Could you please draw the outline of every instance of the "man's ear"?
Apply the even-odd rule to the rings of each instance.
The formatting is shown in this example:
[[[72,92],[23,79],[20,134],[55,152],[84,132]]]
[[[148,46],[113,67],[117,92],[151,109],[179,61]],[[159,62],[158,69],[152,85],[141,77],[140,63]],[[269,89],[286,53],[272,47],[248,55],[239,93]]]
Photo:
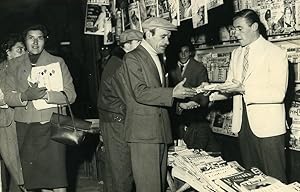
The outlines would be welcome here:
[[[256,22],[251,25],[251,29],[254,31],[257,31],[258,29],[258,23]]]
[[[145,34],[145,36],[147,39],[152,37],[152,33],[150,31],[146,31]]]

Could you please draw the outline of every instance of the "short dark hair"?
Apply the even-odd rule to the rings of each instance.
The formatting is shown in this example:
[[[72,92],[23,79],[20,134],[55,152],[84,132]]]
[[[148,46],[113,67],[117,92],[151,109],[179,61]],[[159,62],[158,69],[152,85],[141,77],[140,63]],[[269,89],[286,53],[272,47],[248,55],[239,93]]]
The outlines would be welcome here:
[[[190,52],[191,52],[191,56],[194,56],[195,52],[195,48],[193,44],[192,43],[188,41],[189,42],[184,42],[179,45],[178,49],[178,53],[180,53],[182,47],[188,47]]]
[[[9,50],[18,42],[23,42],[22,39],[22,38],[20,34],[12,33],[13,34],[9,34],[7,38],[5,38],[5,39],[1,45],[1,50],[4,51]]]
[[[239,18],[243,18],[247,20],[247,22],[249,25],[249,26],[253,24],[253,23],[257,23],[258,25],[258,29],[260,34],[261,34],[265,31],[262,30],[264,30],[264,26],[261,21],[259,16],[254,10],[250,9],[244,9],[236,13],[233,17],[233,21]]]
[[[48,37],[48,31],[46,27],[47,26],[45,26],[41,24],[34,24],[36,25],[32,25],[24,30],[22,34],[23,36],[24,41],[27,35],[28,31],[35,30],[40,30],[43,34],[44,38],[47,39]]]
[[[6,50],[11,50],[11,49],[15,44],[19,42],[23,42],[22,39],[21,35],[16,33],[11,33],[13,34],[9,34],[4,40],[1,44],[1,60],[5,60],[7,56]]]

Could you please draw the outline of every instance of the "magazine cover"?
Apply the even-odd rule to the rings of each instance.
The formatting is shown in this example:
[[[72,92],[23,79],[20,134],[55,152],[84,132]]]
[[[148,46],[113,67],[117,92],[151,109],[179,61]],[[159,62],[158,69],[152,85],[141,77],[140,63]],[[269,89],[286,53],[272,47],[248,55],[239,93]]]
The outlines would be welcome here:
[[[289,148],[296,151],[300,151],[300,128],[292,125],[291,127],[289,144]]]
[[[148,0],[139,0],[139,7],[141,19],[141,23],[142,22],[148,18],[147,16],[146,7],[146,2],[144,2]]]
[[[90,3],[88,1],[86,8],[86,12],[85,23],[84,32],[85,34],[98,35],[104,35],[105,22],[105,18],[108,16],[110,8],[109,7],[109,2],[104,4],[102,0],[102,1]]]
[[[283,15],[281,19],[283,20],[278,22],[282,22],[283,24],[283,32],[286,33],[290,33],[296,30],[296,17],[295,4],[295,0],[284,0],[284,6]]]
[[[138,1],[130,4],[129,5],[128,10],[129,14],[129,18],[130,26],[131,29],[134,29],[142,31],[141,23],[141,19],[139,6],[139,2]]]
[[[179,0],[179,4],[180,16],[180,21],[185,21],[183,20],[191,19],[192,17],[192,9],[191,0]]]
[[[204,25],[208,23],[207,5],[206,0],[191,0],[192,12],[192,16],[193,28],[196,28]]]
[[[207,0],[207,10],[209,10],[221,5],[224,4],[223,0]]]
[[[52,63],[45,66],[32,67],[31,74],[28,78],[28,81],[32,83],[38,83],[38,87],[45,87],[50,91],[63,91],[63,80],[62,76],[61,67],[59,63],[58,62],[56,63]],[[40,110],[49,108],[53,107],[57,107],[57,105],[55,104],[49,104],[43,99],[37,99],[39,100],[34,100],[32,101],[34,106],[37,110]]]
[[[267,1],[262,3],[259,10],[260,18],[260,19],[266,28],[268,36],[277,34],[281,33],[281,28],[279,24],[278,23],[279,19],[282,17],[283,5],[283,1],[281,0],[280,1],[276,0],[277,1],[274,0],[274,2]]]
[[[168,0],[169,4],[170,14],[171,23],[175,25],[175,26],[179,26],[180,25],[180,21],[179,16],[180,18],[179,5],[179,0]]]
[[[171,21],[170,16],[170,6],[168,0],[157,0],[158,4],[158,9],[159,17],[163,18],[169,21]]]
[[[223,113],[218,111],[213,111],[215,112],[211,112],[211,119],[212,119],[211,123],[211,127],[213,132],[225,135],[236,137],[238,136],[238,134],[231,131],[232,127],[232,112]]]
[[[158,15],[157,0],[143,0],[145,1],[146,13],[146,18],[155,17],[159,16]]]

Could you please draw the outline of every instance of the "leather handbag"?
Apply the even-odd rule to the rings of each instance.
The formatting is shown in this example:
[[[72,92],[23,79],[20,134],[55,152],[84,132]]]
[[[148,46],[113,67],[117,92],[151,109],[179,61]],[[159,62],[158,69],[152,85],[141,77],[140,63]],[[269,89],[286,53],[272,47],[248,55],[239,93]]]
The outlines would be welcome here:
[[[70,103],[67,96],[64,92],[61,92],[65,95],[66,99],[66,102],[69,110],[70,116],[62,114],[61,106],[60,108],[58,105],[58,113],[53,113],[50,120],[51,126],[51,139],[60,143],[68,145],[80,145],[85,138],[85,135],[88,133],[91,128],[92,123],[81,119],[75,118],[71,109]]]

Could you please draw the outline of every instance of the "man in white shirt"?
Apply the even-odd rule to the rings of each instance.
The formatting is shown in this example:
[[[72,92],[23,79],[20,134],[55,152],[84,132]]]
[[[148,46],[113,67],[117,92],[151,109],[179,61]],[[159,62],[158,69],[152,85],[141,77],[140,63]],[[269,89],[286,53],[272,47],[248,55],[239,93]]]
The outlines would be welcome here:
[[[286,182],[285,167],[285,143],[284,139],[286,131],[284,100],[287,88],[288,80],[288,64],[286,52],[265,39],[261,35],[261,29],[262,25],[257,14],[252,10],[246,9],[236,13],[233,19],[233,25],[235,29],[235,34],[240,44],[232,53],[230,65],[226,82],[219,87],[221,94],[213,93],[210,97],[211,100],[225,99],[229,96],[233,96],[233,111],[232,132],[238,132],[242,159],[245,167],[249,168],[253,166],[260,168],[266,174],[281,180],[282,182]]]

